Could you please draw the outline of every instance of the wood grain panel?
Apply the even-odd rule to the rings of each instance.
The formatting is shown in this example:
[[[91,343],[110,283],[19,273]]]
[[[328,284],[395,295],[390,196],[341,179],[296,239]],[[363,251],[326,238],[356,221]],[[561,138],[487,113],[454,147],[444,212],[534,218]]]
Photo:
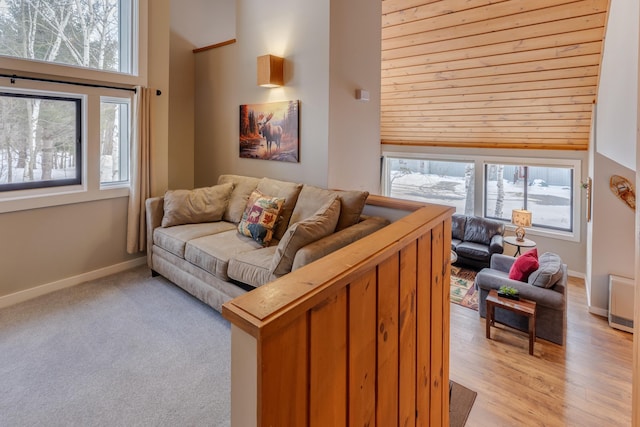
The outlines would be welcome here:
[[[376,339],[377,315],[377,294],[376,273],[375,269],[352,283],[349,288],[349,406],[349,426],[375,426],[376,404],[376,357],[377,343]]]
[[[381,82],[381,140],[383,144],[401,141],[422,145],[470,146],[485,143],[498,147],[517,146],[530,148],[571,147],[587,148],[592,117],[592,105],[596,100],[604,34],[609,0],[522,0],[500,1],[469,0],[415,1],[409,2],[385,0],[383,4]],[[565,113],[569,111],[580,112],[575,116],[540,116],[535,119],[523,121],[522,116],[533,113]],[[502,115],[499,119],[477,120],[479,115]],[[439,126],[429,118],[450,116]],[[394,117],[428,118],[422,121],[391,119]]]
[[[400,256],[400,277],[399,300],[399,347],[400,351],[399,360],[399,425],[407,427],[416,425],[416,384],[417,360],[416,356],[417,346],[416,290],[417,278],[417,241],[401,250]]]
[[[476,47],[489,46],[493,44],[508,43],[519,41],[524,44],[530,39],[553,37],[549,34],[557,34],[560,30],[555,22],[545,22],[527,26],[525,34],[520,27],[491,32],[432,42],[427,39],[428,33],[421,33],[408,40],[407,47],[396,46],[392,48],[387,48],[388,41],[382,41],[382,53],[383,67],[386,66],[386,62],[394,59],[426,54],[463,50],[469,50]],[[581,34],[586,31],[590,32],[594,29],[601,29],[605,23],[606,13],[601,13],[593,15],[580,16],[563,20],[562,32],[557,36],[569,41],[565,44],[574,44],[585,40]],[[522,50],[520,46],[516,46],[516,50]],[[554,45],[560,42],[552,40]],[[397,42],[397,38],[390,41]],[[424,44],[419,42],[425,40]]]
[[[416,307],[417,317],[416,329],[417,333],[417,363],[416,403],[417,415],[416,425],[423,427],[430,427],[431,375],[431,350],[432,346],[431,335],[431,325],[432,321],[430,312],[432,303],[430,282],[432,277],[431,270],[432,266],[431,237],[431,232],[419,238],[417,242],[417,257],[419,261],[417,265],[417,285],[416,289],[417,303]]]
[[[308,393],[308,376],[307,321],[306,317],[300,317],[286,329],[282,329],[268,339],[259,342],[258,367],[258,425],[263,426],[306,425],[308,414],[307,399]],[[286,406],[281,404],[287,402]]]
[[[399,352],[398,340],[399,332],[398,318],[399,312],[399,254],[383,262],[378,268],[378,310],[377,353],[378,357],[377,366],[377,380],[378,386],[377,391],[376,412],[377,425],[393,427],[398,426],[399,394],[399,381],[398,374]]]
[[[448,368],[447,318],[448,292],[443,293],[443,286],[432,281],[443,281],[448,275],[444,246],[450,245],[442,235],[449,225],[453,208],[436,205],[416,205],[410,207],[413,212],[381,230],[298,270],[223,305],[223,315],[241,329],[256,338],[258,425],[363,426],[434,425],[433,420],[448,423],[448,400],[442,395],[449,373],[441,371]],[[381,204],[391,205],[393,201],[383,202],[384,197],[376,196]],[[234,364],[233,370],[244,368]]]
[[[333,297],[311,310],[310,315],[310,380],[309,387],[310,415],[309,426],[313,427],[336,426],[345,425],[347,421],[347,404],[348,400],[347,385],[347,307],[347,289],[343,288]]]
[[[444,349],[446,327],[443,324],[449,320],[443,318],[445,311],[441,304],[432,304],[431,311],[431,364],[430,368],[431,374],[431,408],[430,421],[432,426],[443,426],[448,425],[448,413],[447,409],[448,392],[448,373],[444,373],[446,353],[449,349]],[[448,286],[444,286],[445,272],[443,266],[443,248],[444,244],[443,225],[439,224],[431,230],[431,261],[432,265],[431,274],[431,301],[444,301],[446,297],[445,293],[449,292]]]

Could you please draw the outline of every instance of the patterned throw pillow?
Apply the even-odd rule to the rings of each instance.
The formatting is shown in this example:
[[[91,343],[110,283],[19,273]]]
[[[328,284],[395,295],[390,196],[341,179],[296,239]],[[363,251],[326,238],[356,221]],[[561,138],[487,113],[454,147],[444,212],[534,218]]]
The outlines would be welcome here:
[[[253,191],[249,198],[241,220],[238,226],[239,233],[253,239],[264,246],[268,246],[272,238],[274,229],[277,222],[285,200],[284,198],[270,197],[263,194],[258,191]]]

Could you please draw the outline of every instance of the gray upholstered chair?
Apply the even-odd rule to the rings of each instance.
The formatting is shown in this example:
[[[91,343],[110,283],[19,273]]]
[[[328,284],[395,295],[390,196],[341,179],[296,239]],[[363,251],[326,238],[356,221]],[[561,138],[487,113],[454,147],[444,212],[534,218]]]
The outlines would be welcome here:
[[[535,301],[537,305],[536,320],[536,336],[563,346],[566,332],[567,306],[567,268],[558,255],[547,252],[539,257],[540,267],[530,275],[528,282],[523,282],[509,279],[509,271],[516,258],[500,254],[494,254],[491,259],[490,268],[484,268],[476,275],[475,286],[479,293],[479,315],[484,318],[486,314],[486,298],[491,289],[498,289],[502,286],[510,286],[518,290],[521,298]],[[528,331],[528,318],[497,308],[495,315],[496,321],[524,331]]]

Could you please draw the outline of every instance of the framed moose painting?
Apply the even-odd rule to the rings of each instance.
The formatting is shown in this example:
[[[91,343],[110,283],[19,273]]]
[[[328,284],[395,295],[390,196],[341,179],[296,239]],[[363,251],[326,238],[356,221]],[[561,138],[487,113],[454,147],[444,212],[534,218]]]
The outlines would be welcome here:
[[[299,162],[299,100],[269,103],[240,105],[239,136],[239,151],[240,157],[291,162]]]

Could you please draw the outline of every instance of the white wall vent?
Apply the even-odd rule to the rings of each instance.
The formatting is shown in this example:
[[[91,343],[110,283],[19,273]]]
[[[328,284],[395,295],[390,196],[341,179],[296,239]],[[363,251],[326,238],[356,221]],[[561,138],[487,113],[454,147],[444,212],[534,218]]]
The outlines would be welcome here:
[[[609,313],[608,317],[609,325],[614,328],[633,333],[634,321],[634,305],[635,281],[629,278],[613,275],[609,275]]]

